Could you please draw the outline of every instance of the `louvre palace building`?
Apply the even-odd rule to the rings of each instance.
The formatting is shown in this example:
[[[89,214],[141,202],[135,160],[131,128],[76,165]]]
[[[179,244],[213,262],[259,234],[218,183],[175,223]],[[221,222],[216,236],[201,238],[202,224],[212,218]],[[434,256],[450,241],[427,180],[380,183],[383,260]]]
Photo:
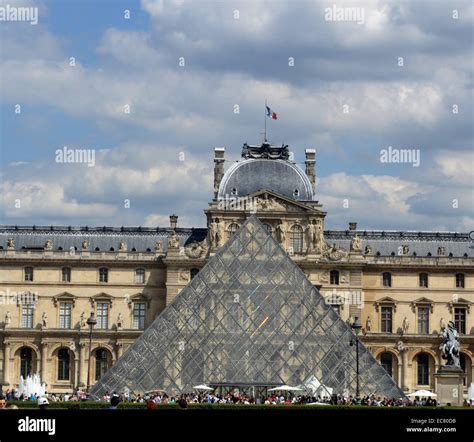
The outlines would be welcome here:
[[[248,273],[259,300],[252,314],[259,310],[269,312],[257,320],[249,319],[254,328],[245,341],[238,341],[243,350],[229,372],[187,377],[190,381],[213,382],[213,376],[222,383],[248,379],[250,367],[239,375],[239,365],[250,365],[244,359],[257,348],[244,346],[260,333],[259,350],[262,354],[284,336],[284,322],[315,329],[313,309],[325,317],[324,329],[329,334],[333,322],[339,324],[333,340],[348,343],[345,326],[358,318],[362,326],[360,340],[376,366],[373,377],[391,377],[390,382],[406,393],[419,389],[436,390],[436,370],[444,364],[440,349],[442,329],[452,320],[460,335],[461,365],[465,372],[465,393],[474,376],[474,254],[474,248],[467,232],[364,231],[349,219],[347,230],[325,230],[324,202],[317,201],[315,150],[306,149],[305,171],[291,160],[287,146],[273,146],[265,142],[260,146],[243,145],[241,159],[225,168],[225,148],[216,148],[214,152],[214,191],[206,208],[207,228],[179,228],[179,217],[171,214],[169,227],[116,227],[0,226],[0,383],[3,389],[18,387],[20,376],[39,373],[49,392],[64,393],[101,382],[110,368],[154,326],[154,344],[144,342],[144,353],[157,344],[165,360],[167,348],[175,345],[183,350],[188,340],[166,341],[197,320],[209,335],[230,317],[229,328],[243,329],[232,309],[216,301],[231,285],[246,284],[237,274]],[[288,383],[306,379],[310,373],[302,373],[309,363],[303,353],[313,351],[311,345],[298,347],[301,334],[294,333],[294,347],[269,360],[289,371]],[[282,272],[258,284],[258,275],[264,275],[273,255],[289,274],[286,287]],[[240,241],[242,250],[267,248],[259,262],[257,249],[251,261],[238,252]],[[175,386],[189,384],[177,380],[179,367],[170,365],[168,376]],[[193,296],[202,296],[200,303],[211,300],[202,314],[198,307],[192,311]],[[330,367],[338,363],[322,356],[313,363]],[[304,300],[312,295],[313,289],[326,304]],[[274,287],[263,295],[256,289],[267,282]],[[97,322],[91,332],[87,321],[92,312]],[[207,320],[205,316],[220,308],[226,311]],[[222,274],[222,268],[235,268],[236,275]],[[199,344],[194,347],[193,364],[197,364]],[[233,303],[243,302],[233,287]],[[244,238],[247,233],[255,239],[252,247]],[[255,378],[266,380],[263,366]],[[289,280],[300,297],[292,298]],[[216,286],[207,294],[206,284],[209,280]],[[168,364],[175,364],[180,359],[177,352]],[[186,311],[179,298],[185,294]],[[271,247],[266,245],[266,235],[271,239]],[[216,360],[214,370],[223,364]]]

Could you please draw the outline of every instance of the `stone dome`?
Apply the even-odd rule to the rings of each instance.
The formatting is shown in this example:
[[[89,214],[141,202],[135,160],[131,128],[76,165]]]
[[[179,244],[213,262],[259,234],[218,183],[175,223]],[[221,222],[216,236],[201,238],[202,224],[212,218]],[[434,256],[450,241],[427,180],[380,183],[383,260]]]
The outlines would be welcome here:
[[[310,201],[314,199],[314,192],[310,181],[306,174],[295,164],[290,161],[282,159],[246,159],[235,163],[226,171],[219,186],[218,199],[223,199],[227,197],[242,197],[251,194],[260,190],[269,190],[295,200]]]

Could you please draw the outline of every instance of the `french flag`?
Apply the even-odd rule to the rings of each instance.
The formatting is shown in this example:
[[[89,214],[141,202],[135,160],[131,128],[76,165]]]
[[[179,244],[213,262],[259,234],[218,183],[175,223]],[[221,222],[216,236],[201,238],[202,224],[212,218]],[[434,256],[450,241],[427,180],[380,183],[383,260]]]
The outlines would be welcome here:
[[[267,113],[267,117],[271,118],[275,120],[277,120],[277,118],[278,118],[276,113],[271,110],[270,107],[266,106]]]

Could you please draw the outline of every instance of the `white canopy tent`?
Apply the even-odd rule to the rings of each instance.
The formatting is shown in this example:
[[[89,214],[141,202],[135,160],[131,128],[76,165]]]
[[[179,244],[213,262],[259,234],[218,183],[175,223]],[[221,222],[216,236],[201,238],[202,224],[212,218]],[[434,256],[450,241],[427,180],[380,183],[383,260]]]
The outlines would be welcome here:
[[[267,390],[270,392],[277,391],[302,391],[302,389],[298,387],[294,387],[287,385],[281,385],[283,386],[275,387]]]
[[[407,395],[409,397],[421,397],[419,398],[428,397],[436,397],[437,395],[437,394],[427,390],[418,390],[414,392]]]
[[[212,391],[215,389],[204,384],[202,384],[200,385],[194,386],[193,389],[200,391],[200,390],[205,391]]]

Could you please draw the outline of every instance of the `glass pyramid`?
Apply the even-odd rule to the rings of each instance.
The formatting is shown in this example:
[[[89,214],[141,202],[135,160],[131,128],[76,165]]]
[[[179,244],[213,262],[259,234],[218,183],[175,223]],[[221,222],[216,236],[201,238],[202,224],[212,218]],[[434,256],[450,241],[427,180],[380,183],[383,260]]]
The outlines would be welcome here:
[[[349,344],[354,335],[352,330],[325,300],[283,249],[272,237],[256,217],[252,216],[241,227],[155,320],[95,385],[91,392],[92,397],[99,398],[107,391],[124,391],[143,392],[162,389],[171,394],[193,391],[193,386],[200,385],[264,388],[287,384],[294,386],[310,383],[322,386],[325,393],[354,394],[356,382],[356,350]],[[360,377],[360,391],[362,395],[375,394],[392,398],[405,396],[392,379],[361,343],[359,347]]]

